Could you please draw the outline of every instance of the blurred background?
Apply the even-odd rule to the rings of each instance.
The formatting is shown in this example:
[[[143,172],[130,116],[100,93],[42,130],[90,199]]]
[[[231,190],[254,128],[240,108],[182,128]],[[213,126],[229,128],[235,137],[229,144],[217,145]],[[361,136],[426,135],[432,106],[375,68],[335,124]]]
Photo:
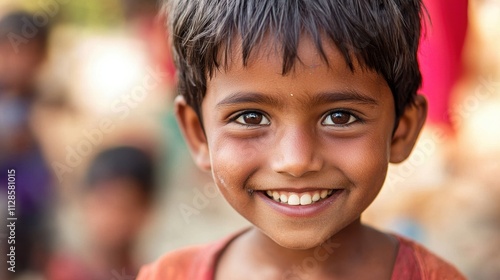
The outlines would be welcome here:
[[[208,175],[197,170],[190,158],[172,114],[172,101],[175,95],[174,71],[161,16],[157,16],[157,0],[87,0],[0,0],[0,205],[7,205],[7,169],[16,169],[16,273],[8,272],[8,228],[0,226],[0,279],[134,279],[140,266],[175,248],[213,241],[249,224],[226,204]],[[426,1],[432,20],[422,41],[420,62],[424,76],[423,94],[428,97],[430,106],[428,122],[410,159],[399,165],[391,165],[385,185],[377,199],[366,212],[363,219],[378,228],[403,234],[417,240],[455,265],[471,279],[500,279],[500,101],[500,0]],[[0,214],[3,221],[7,221],[7,206],[2,206]]]

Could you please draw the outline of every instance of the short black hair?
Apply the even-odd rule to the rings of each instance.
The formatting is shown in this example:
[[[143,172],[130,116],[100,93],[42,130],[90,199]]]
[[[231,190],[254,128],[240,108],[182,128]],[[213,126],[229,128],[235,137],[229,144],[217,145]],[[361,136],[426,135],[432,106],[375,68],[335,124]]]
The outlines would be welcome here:
[[[85,177],[84,183],[87,190],[93,190],[99,183],[115,179],[130,179],[136,182],[140,186],[140,190],[147,198],[151,198],[155,189],[155,164],[151,157],[146,153],[138,148],[126,146],[121,146],[108,149],[101,152],[92,160]]]
[[[385,78],[391,90],[395,101],[396,117],[400,116],[408,105],[412,103],[422,80],[417,57],[424,7],[420,0],[232,0],[165,0],[164,11],[167,16],[175,63],[177,68],[179,94],[184,96],[187,102],[201,118],[201,106],[206,90],[207,81],[218,68],[227,66],[227,59],[236,38],[241,38],[241,45],[243,64],[247,65],[251,52],[270,36],[282,56],[282,74],[285,75],[291,71],[299,58],[297,49],[301,36],[307,35],[312,39],[324,61],[328,63],[323,44],[332,42],[338,47],[350,69],[354,71],[354,59],[363,67],[375,71]]]

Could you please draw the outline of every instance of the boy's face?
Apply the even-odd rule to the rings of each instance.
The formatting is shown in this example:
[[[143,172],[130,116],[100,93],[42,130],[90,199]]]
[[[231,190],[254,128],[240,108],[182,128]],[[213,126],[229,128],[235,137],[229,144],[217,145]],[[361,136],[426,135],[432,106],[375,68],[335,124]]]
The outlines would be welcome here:
[[[358,219],[380,190],[385,178],[389,161],[400,161],[407,157],[415,141],[425,116],[421,110],[409,110],[410,119],[402,115],[402,123],[394,135],[395,113],[393,96],[384,78],[373,72],[356,67],[354,73],[348,67],[344,59],[336,48],[324,44],[329,61],[329,67],[321,58],[312,42],[302,39],[299,49],[300,60],[290,74],[282,76],[282,56],[271,53],[272,46],[263,47],[253,55],[247,66],[243,67],[239,52],[235,51],[227,71],[218,71],[207,83],[207,91],[202,106],[204,135],[195,112],[180,99],[177,103],[177,114],[187,140],[199,166],[212,172],[215,181],[227,201],[243,216],[281,246],[304,249],[316,246]],[[271,198],[274,194],[279,200]]]

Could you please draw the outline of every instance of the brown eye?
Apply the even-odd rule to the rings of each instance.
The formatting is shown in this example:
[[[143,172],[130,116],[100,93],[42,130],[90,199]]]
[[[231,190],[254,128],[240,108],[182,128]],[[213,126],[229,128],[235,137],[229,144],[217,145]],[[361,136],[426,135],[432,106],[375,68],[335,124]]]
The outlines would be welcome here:
[[[351,114],[347,112],[341,111],[335,111],[337,112],[333,112],[328,115],[327,116],[323,122],[324,125],[331,125],[335,126],[335,125],[339,126],[348,125],[356,121],[358,119]]]
[[[238,123],[246,125],[267,125],[270,123],[268,119],[262,114],[257,112],[250,112],[242,114],[235,120]]]

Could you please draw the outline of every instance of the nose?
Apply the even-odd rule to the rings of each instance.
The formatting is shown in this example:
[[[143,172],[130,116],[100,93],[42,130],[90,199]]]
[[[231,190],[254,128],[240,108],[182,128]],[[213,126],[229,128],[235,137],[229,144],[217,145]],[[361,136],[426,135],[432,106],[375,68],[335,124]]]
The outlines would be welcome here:
[[[323,160],[319,151],[318,144],[314,136],[314,133],[307,129],[303,129],[299,127],[292,127],[284,129],[279,137],[276,138],[275,151],[271,166],[275,172],[295,177],[302,177],[309,173],[319,171],[323,166]]]

